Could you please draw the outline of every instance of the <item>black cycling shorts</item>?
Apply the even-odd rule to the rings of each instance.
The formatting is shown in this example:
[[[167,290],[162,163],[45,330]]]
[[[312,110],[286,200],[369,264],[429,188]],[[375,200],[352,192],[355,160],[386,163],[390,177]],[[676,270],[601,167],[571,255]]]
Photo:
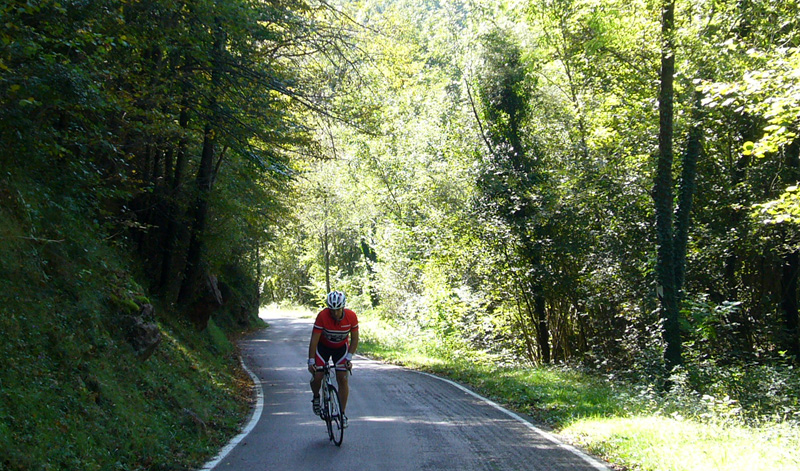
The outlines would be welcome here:
[[[346,371],[346,360],[344,359],[349,347],[349,342],[338,348],[332,348],[325,345],[320,342],[317,347],[315,362],[317,370],[320,370],[325,363],[332,357],[337,371]]]

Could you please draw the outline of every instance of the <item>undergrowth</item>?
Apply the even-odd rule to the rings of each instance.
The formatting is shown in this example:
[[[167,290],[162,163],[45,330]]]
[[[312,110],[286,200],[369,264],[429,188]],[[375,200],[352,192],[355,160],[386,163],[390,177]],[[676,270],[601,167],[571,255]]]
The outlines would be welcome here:
[[[158,324],[163,339],[153,355],[145,360],[139,358],[118,327],[120,316],[136,313],[141,304],[149,302],[121,250],[104,239],[71,210],[64,212],[63,201],[54,207],[46,201],[30,202],[38,193],[5,188],[0,191],[0,356],[0,470],[171,470],[196,468],[211,456],[237,431],[248,410],[250,380],[238,367],[238,354],[226,334],[212,321],[202,333],[157,304],[152,321]]]

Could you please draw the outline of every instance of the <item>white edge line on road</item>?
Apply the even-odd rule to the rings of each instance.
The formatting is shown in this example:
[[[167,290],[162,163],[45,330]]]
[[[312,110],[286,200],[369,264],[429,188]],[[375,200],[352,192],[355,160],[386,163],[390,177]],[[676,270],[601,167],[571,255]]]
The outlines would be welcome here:
[[[609,467],[592,457],[572,446],[561,441],[551,434],[537,427],[517,414],[501,406],[495,402],[478,394],[471,390],[453,381],[431,374],[414,370],[410,370],[445,382],[488,404],[523,424],[533,431],[562,448],[576,455],[581,458],[596,469],[604,471],[609,471]]]
[[[261,417],[264,405],[264,397],[263,390],[260,379],[246,366],[242,358],[240,356],[240,362],[245,371],[249,374],[253,381],[257,396],[257,400],[255,408],[249,421],[245,428],[226,445],[213,460],[205,464],[199,471],[208,471],[212,470],[246,437],[253,429]]]

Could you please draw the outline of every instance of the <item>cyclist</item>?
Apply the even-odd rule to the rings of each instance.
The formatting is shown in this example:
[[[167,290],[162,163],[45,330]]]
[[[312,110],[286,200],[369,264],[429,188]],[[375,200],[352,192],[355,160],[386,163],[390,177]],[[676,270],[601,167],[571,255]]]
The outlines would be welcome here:
[[[343,427],[347,427],[347,418],[345,414],[349,390],[347,373],[352,367],[351,359],[358,346],[358,321],[355,312],[344,308],[346,299],[345,294],[340,291],[332,291],[326,297],[326,308],[319,312],[315,321],[309,346],[308,363],[308,369],[314,375],[310,382],[313,395],[312,404],[314,412],[317,416],[321,413],[320,402],[320,389],[324,373],[320,370],[329,358],[333,358],[343,417]]]

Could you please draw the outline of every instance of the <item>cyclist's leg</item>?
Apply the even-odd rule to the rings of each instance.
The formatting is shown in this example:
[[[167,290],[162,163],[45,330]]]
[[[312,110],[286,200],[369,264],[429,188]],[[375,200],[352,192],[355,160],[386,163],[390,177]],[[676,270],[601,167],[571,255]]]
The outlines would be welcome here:
[[[322,371],[317,371],[313,376],[310,382],[312,392],[314,397],[319,397],[322,380],[324,375]]]
[[[342,412],[343,416],[345,413],[347,401],[349,393],[348,372],[346,368],[346,360],[344,357],[348,350],[349,346],[349,341],[347,344],[334,352],[333,357],[336,368],[336,376],[338,389]]]
[[[330,356],[330,352],[326,357],[321,345],[318,346],[315,358],[315,364],[317,371],[313,376],[310,383],[312,391],[314,397],[318,397],[320,393],[320,388],[324,374],[321,369],[325,362]]]
[[[349,394],[348,371],[341,371],[337,370],[336,373],[337,383],[340,401],[341,403],[342,414],[345,414],[346,409],[347,399]]]
[[[331,355],[331,353],[321,345],[319,345],[315,357],[315,363],[317,370],[315,374],[312,377],[310,384],[313,396],[312,400],[314,407],[314,412],[319,414],[319,405],[320,389],[324,374],[322,370],[322,367]]]

